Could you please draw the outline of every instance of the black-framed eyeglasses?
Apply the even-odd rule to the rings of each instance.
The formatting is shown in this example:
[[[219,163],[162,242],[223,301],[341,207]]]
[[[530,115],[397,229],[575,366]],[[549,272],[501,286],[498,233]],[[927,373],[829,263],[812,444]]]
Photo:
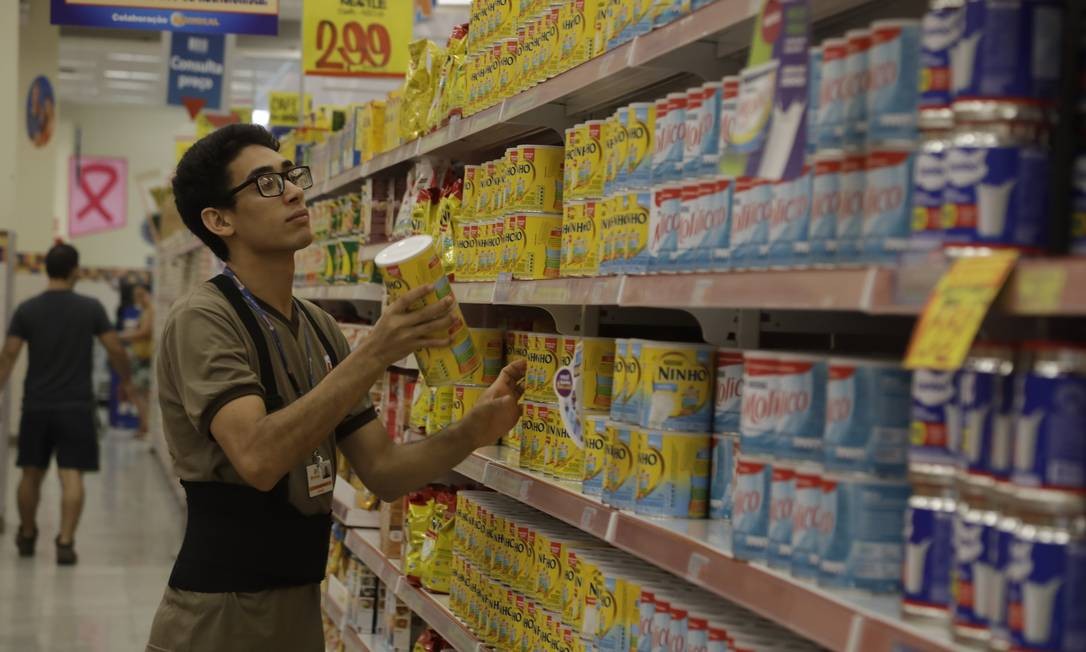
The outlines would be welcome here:
[[[309,166],[297,166],[282,172],[268,172],[259,174],[250,178],[230,191],[231,195],[235,195],[250,185],[255,183],[261,196],[268,198],[280,197],[285,190],[285,182],[289,181],[304,191],[314,186],[312,176]]]

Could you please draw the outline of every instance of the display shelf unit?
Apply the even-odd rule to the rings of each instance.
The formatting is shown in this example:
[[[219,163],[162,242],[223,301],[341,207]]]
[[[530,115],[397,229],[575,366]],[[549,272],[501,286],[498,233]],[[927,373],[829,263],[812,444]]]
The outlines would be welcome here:
[[[503,447],[487,447],[476,452],[455,468],[460,474],[563,521],[720,596],[748,608],[832,650],[873,652],[905,649],[944,652],[958,649],[945,631],[937,627],[916,625],[899,618],[897,597],[879,596],[824,588],[763,565],[737,560],[730,551],[730,535],[727,522],[701,519],[650,519],[614,509],[580,493],[576,487],[515,467],[510,450]]]
[[[746,309],[820,311],[852,311],[877,315],[917,315],[946,265],[939,262],[928,265],[909,265],[898,268],[877,266],[835,269],[807,269],[565,278],[529,281],[459,282],[452,285],[459,303],[534,306],[605,306],[689,309]],[[1075,289],[1086,286],[1086,258],[1030,258],[1019,262],[997,307],[1003,314],[1023,316],[1086,316],[1086,294]],[[299,287],[296,295],[313,300],[383,301],[383,287],[372,282],[353,285]]]
[[[385,648],[375,634],[361,634],[346,623],[347,605],[349,596],[346,588],[335,576],[328,576],[326,589],[322,593],[322,610],[328,617],[339,631],[346,650],[350,652],[385,652]]]
[[[459,652],[490,652],[489,648],[479,641],[469,629],[449,609],[447,596],[433,594],[423,589],[412,586],[403,573],[399,561],[390,559],[380,551],[378,531],[363,529],[350,529],[344,545],[357,556],[362,563],[372,570],[385,585],[416,614],[439,634]]]
[[[455,120],[429,134],[377,155],[372,159],[319,183],[310,194],[312,199],[318,199],[354,189],[362,179],[387,172],[400,165],[422,156],[467,157],[547,129],[560,131],[574,122],[574,118],[615,104],[669,80],[691,74],[720,77],[719,60],[747,49],[759,4],[750,0],[718,0],[682,18],[645,34],[471,116]],[[812,20],[817,23],[875,3],[868,0],[821,0],[812,4]],[[910,0],[897,8],[894,15],[919,16],[924,4]]]
[[[341,636],[346,652],[385,652],[386,648],[379,640],[377,636],[372,634],[368,635],[359,633],[351,627],[345,627],[342,632]]]

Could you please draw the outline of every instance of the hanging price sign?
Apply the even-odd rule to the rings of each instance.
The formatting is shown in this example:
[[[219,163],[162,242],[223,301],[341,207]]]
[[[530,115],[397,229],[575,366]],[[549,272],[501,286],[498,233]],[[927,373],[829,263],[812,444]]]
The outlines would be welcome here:
[[[307,0],[304,4],[303,27],[303,72],[307,75],[363,77],[401,77],[406,73],[409,59],[408,44],[413,38],[414,3],[403,0]]]
[[[915,327],[905,359],[905,367],[912,369],[954,370],[960,367],[966,356],[988,310],[1005,283],[1018,257],[1018,253],[1013,251],[998,251],[989,255],[963,258],[956,261],[936,285]]]

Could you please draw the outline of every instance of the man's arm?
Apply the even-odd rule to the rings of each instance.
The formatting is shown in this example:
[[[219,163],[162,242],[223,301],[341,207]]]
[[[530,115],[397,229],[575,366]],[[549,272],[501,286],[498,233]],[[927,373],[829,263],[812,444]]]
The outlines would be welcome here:
[[[131,380],[131,370],[129,360],[124,348],[116,331],[110,330],[99,335],[99,340],[106,350],[110,365],[119,377],[122,386],[127,386]]]
[[[383,500],[390,501],[430,482],[448,471],[479,447],[492,444],[514,427],[520,416],[519,399],[523,391],[519,384],[527,365],[521,361],[506,366],[499,378],[480,398],[476,405],[461,421],[422,441],[400,445],[393,444],[379,422],[372,421],[339,442],[339,446],[353,468],[367,488]]]
[[[8,335],[5,340],[3,348],[0,352],[0,391],[5,387],[25,341],[20,337],[13,335]]]
[[[336,367],[315,387],[295,402],[271,414],[267,414],[262,397],[255,395],[242,396],[224,405],[211,419],[211,433],[243,479],[258,490],[267,491],[329,436],[392,363],[421,348],[449,345],[449,337],[433,338],[435,332],[447,333],[452,324],[451,299],[409,313],[408,307],[433,290],[428,286],[410,291],[387,309],[363,344]]]

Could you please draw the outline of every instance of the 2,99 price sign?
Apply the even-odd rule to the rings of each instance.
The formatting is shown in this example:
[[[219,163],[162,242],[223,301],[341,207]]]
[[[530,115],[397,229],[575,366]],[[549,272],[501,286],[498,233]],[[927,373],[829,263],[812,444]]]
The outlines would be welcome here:
[[[404,0],[308,0],[304,3],[303,30],[303,66],[305,75],[364,77],[399,77],[405,74],[409,61],[408,45],[413,37],[414,3]]]

